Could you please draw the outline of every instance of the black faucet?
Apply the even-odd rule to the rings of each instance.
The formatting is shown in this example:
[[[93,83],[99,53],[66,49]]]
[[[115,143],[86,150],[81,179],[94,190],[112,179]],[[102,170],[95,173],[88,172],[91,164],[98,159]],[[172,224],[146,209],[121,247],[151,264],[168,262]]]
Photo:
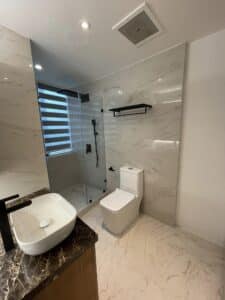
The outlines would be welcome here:
[[[9,251],[15,247],[10,227],[9,219],[8,218],[8,214],[15,211],[23,208],[31,204],[31,200],[27,200],[21,203],[16,203],[8,208],[7,209],[6,202],[8,201],[19,198],[18,194],[5,198],[0,200],[0,230],[4,246],[6,252]]]

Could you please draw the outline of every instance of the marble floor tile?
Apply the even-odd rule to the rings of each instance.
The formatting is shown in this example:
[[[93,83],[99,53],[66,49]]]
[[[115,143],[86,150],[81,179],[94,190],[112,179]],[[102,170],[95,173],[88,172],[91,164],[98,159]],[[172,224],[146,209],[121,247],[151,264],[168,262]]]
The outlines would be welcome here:
[[[146,215],[141,215],[137,221],[123,236],[119,238],[112,235],[102,228],[102,218],[100,208],[98,204],[82,217],[84,221],[92,227],[99,234],[99,240],[96,245],[99,292],[100,300],[225,300],[225,266],[224,249],[218,247],[196,237],[181,231],[180,229],[168,226]]]

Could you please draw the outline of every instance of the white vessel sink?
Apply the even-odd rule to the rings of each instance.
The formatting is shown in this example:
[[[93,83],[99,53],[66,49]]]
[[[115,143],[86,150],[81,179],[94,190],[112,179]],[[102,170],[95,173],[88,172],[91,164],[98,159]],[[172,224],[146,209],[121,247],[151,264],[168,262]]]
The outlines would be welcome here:
[[[29,255],[39,255],[51,249],[67,237],[72,231],[74,227],[77,214],[76,209],[66,200],[59,194],[53,193],[49,193],[32,199],[32,204],[29,206],[20,210],[16,211],[10,215],[13,229],[17,243],[23,252]]]

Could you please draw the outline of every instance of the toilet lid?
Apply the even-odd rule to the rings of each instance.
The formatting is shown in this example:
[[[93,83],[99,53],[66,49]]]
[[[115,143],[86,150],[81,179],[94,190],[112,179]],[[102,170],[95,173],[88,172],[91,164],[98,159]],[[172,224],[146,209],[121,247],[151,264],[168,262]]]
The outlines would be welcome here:
[[[133,195],[133,194],[120,189],[116,189],[116,190],[101,200],[100,203],[102,206],[113,211],[117,211],[121,209],[125,206],[131,201],[135,199],[135,195]]]

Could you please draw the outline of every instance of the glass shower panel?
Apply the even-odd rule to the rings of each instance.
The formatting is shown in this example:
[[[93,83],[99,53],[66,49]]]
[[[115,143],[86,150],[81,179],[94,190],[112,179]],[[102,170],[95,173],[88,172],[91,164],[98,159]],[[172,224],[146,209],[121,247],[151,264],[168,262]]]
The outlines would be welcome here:
[[[90,95],[90,101],[82,103],[80,99],[76,98],[68,98],[72,144],[73,152],[73,158],[72,162],[73,166],[76,170],[73,183],[69,185],[60,192],[66,198],[74,205],[79,212],[89,207],[93,203],[99,200],[104,195],[106,187],[105,151],[104,134],[103,114],[102,107],[102,98],[96,95]]]
[[[102,196],[105,191],[106,185],[105,153],[104,132],[103,114],[102,103],[102,97],[94,94],[90,94],[90,101],[81,104],[82,126],[82,145],[83,151],[82,166],[81,166],[83,182],[87,185],[87,199],[89,202],[94,200]]]

